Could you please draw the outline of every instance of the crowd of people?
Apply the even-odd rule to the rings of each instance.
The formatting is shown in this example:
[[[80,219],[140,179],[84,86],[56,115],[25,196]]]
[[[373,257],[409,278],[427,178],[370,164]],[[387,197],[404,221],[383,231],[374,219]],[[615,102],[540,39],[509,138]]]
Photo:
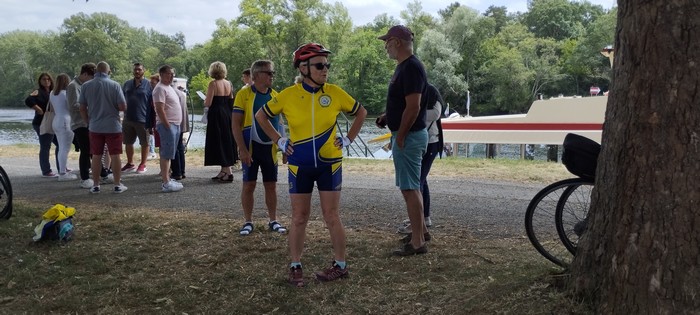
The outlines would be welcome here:
[[[211,180],[226,183],[234,182],[233,171],[239,161],[242,174],[240,201],[244,220],[238,234],[246,236],[254,232],[253,216],[254,194],[259,172],[262,178],[269,230],[288,235],[290,261],[288,283],[300,288],[306,284],[301,261],[314,187],[318,190],[322,216],[330,235],[333,259],[328,267],[314,274],[319,281],[330,281],[348,277],[345,233],[339,210],[342,184],[342,149],[351,145],[359,133],[368,112],[361,103],[337,85],[327,82],[332,51],[317,43],[308,43],[293,51],[293,66],[299,72],[294,84],[278,92],[272,88],[276,67],[271,60],[258,60],[242,72],[243,87],[236,92],[229,79],[226,65],[218,61],[211,63],[208,73],[212,80],[207,87],[203,120],[207,122],[204,156],[204,165],[219,166],[220,170]],[[39,162],[43,177],[58,177],[59,181],[81,180],[79,186],[95,194],[101,192],[101,184],[113,182],[113,193],[122,193],[128,189],[121,179],[124,172],[147,173],[146,161],[153,152],[153,142],[159,147],[161,192],[176,192],[182,190],[185,173],[183,134],[189,130],[185,93],[172,85],[176,70],[168,65],[161,66],[155,74],[146,79],[144,66],[138,62],[133,65],[133,78],[120,85],[110,78],[110,65],[103,61],[97,64],[87,63],[81,66],[80,74],[71,80],[66,74],[57,75],[56,84],[47,72],[39,75],[38,88],[24,102],[36,112],[32,123],[40,142]],[[443,151],[440,120],[443,102],[437,88],[429,84],[423,64],[413,53],[413,34],[406,26],[396,25],[380,38],[389,57],[397,62],[396,70],[389,81],[385,113],[377,118],[377,127],[391,130],[391,147],[396,175],[395,181],[404,198],[408,219],[398,231],[407,235],[394,255],[405,256],[428,253],[427,242],[431,240],[430,199],[427,177],[434,159]],[[292,214],[289,229],[277,220],[278,157],[280,152],[287,169]],[[336,117],[341,111],[356,117],[345,136],[337,136]],[[71,142],[79,152],[79,175],[73,174],[66,164]],[[40,128],[47,106],[54,108],[53,133],[41,133]],[[57,174],[51,168],[49,157],[51,142],[56,145]],[[140,146],[139,155],[134,157],[137,138]],[[126,164],[122,165],[122,147],[126,154]]]

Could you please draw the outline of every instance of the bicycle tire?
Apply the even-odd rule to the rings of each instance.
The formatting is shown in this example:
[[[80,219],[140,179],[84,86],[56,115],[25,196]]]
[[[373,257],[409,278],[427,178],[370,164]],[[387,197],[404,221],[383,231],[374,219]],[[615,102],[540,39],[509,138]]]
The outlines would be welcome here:
[[[556,228],[561,241],[570,253],[575,256],[577,251],[578,241],[587,228],[587,217],[590,206],[591,199],[591,195],[594,184],[591,180],[585,180],[576,186],[572,185],[564,191],[557,205],[555,216]]]
[[[12,188],[10,180],[7,174],[4,169],[0,165],[0,209],[1,207],[0,215],[0,219],[8,219],[11,217],[13,208],[12,201]]]
[[[525,227],[528,238],[537,251],[548,260],[562,267],[568,267],[573,259],[573,255],[569,251],[564,245],[557,232],[555,218],[558,203],[562,195],[567,188],[580,185],[586,181],[580,178],[570,178],[553,183],[540,190],[533,198],[528,205],[525,216]]]

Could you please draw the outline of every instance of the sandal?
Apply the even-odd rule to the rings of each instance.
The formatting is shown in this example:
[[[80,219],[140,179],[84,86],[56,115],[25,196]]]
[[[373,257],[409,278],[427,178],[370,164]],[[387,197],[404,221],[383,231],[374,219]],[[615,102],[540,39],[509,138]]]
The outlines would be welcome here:
[[[249,235],[253,232],[254,228],[252,222],[246,222],[243,226],[239,232],[239,233],[241,236],[245,236]]]
[[[270,232],[271,231],[277,232],[281,234],[286,234],[287,230],[286,228],[276,221],[270,221],[268,225],[269,225]]]
[[[211,178],[213,180],[219,180],[225,176],[227,174],[224,172],[220,172],[218,175]]]
[[[233,174],[225,174],[223,177],[219,178],[219,181],[225,183],[229,183],[233,182]]]

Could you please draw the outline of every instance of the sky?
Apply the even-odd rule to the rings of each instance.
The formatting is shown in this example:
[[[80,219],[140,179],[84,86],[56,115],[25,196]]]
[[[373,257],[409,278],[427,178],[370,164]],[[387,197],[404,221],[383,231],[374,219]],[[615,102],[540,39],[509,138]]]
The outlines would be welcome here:
[[[184,33],[187,47],[207,42],[215,28],[215,20],[219,18],[230,20],[239,16],[239,0],[180,0],[158,1],[147,0],[143,1],[127,0],[91,0],[87,2],[83,0],[0,0],[2,7],[0,11],[0,34],[15,30],[58,31],[65,18],[80,12],[91,14],[98,11],[114,14],[119,18],[128,22],[130,26],[150,28],[167,35],[173,35],[179,32]],[[400,20],[400,11],[405,10],[409,1],[383,0],[346,0],[340,1],[347,8],[353,23],[357,26],[372,22],[376,16],[385,13]],[[421,2],[424,11],[437,17],[438,10],[446,8],[451,3],[457,1],[482,13],[491,5],[507,7],[509,12],[527,11],[527,0],[425,0]],[[606,10],[616,5],[617,0],[588,0],[592,3],[602,5]],[[323,0],[327,3],[335,3],[331,0]]]

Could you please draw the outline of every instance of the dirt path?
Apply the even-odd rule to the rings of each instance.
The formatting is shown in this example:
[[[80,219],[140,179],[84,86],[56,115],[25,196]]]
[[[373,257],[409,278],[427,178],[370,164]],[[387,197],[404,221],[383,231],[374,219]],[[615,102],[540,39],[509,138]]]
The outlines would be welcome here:
[[[94,196],[85,189],[78,188],[78,181],[63,182],[40,177],[36,158],[14,158],[0,157],[0,162],[11,178],[15,199],[44,202],[48,205],[62,203],[80,208],[80,204],[97,204],[112,208],[129,207],[168,209],[180,211],[200,211],[236,219],[242,217],[239,203],[241,172],[234,173],[234,183],[225,184],[211,181],[210,177],[217,173],[218,167],[187,166],[187,179],[182,180],[185,187],[183,191],[175,193],[161,193],[157,161],[149,161],[147,174],[126,174],[122,180],[129,190],[122,194],[111,194],[112,185],[103,185],[103,192]],[[529,201],[544,184],[526,184],[437,176],[431,176],[429,180],[431,195],[432,219],[437,233],[467,233],[483,238],[524,236],[523,219],[526,206]],[[370,227],[393,232],[406,215],[403,201],[400,193],[394,185],[394,177],[388,170],[386,174],[357,173],[348,168],[344,175],[341,212],[346,227],[358,229]],[[291,215],[286,180],[278,183],[278,213],[281,221],[287,224]],[[266,215],[261,186],[257,191],[254,215],[256,221],[264,222]],[[321,219],[317,193],[314,192],[312,216]],[[280,167],[280,173],[286,176],[286,167]],[[71,161],[70,166],[78,163]]]

